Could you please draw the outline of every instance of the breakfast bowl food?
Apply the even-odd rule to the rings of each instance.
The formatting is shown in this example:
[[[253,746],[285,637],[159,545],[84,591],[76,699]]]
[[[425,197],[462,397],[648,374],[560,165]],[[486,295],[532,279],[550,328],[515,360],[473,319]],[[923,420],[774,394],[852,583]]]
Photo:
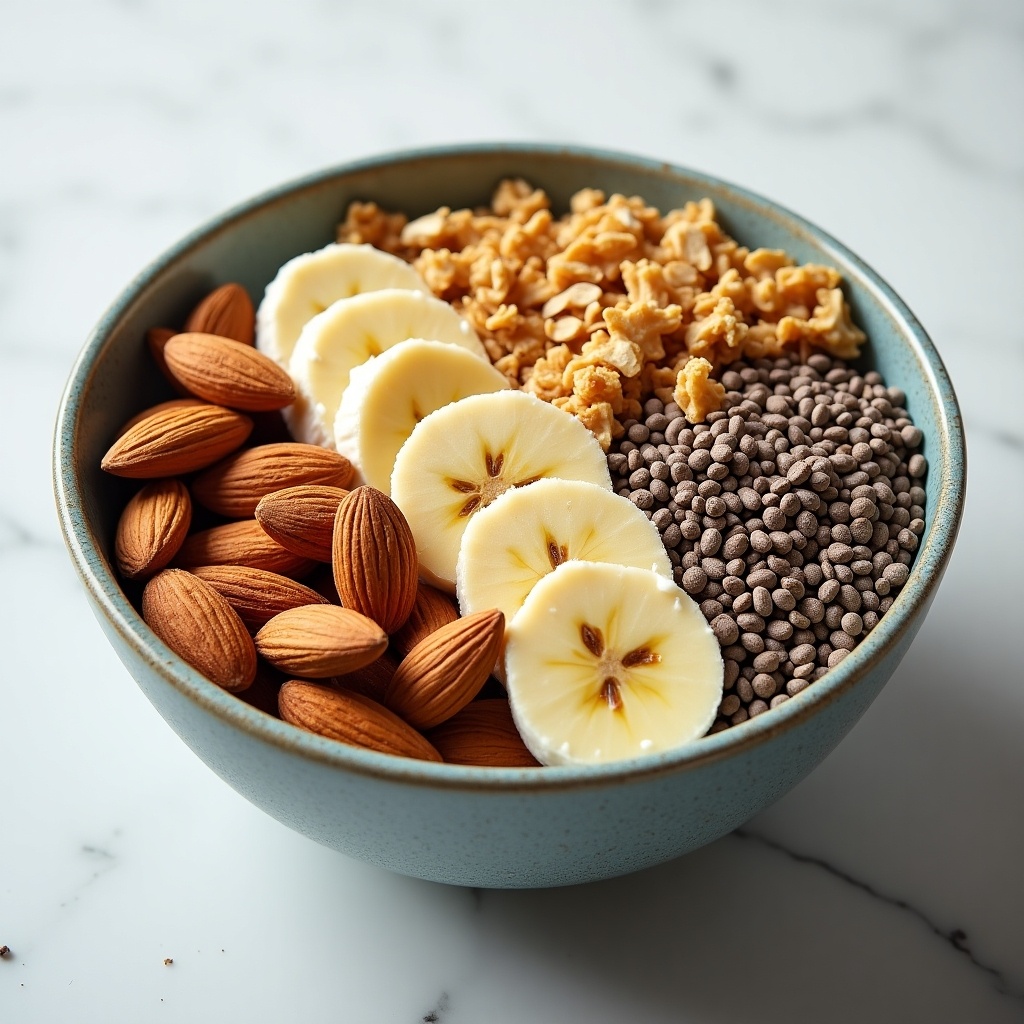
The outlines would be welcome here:
[[[829,236],[769,201],[704,175],[628,156],[560,147],[493,145],[423,151],[362,161],[284,187],[217,218],[163,256],[128,286],[91,335],[73,371],[59,412],[54,451],[55,492],[66,543],[102,628],[146,696],[184,741],[235,790],[285,824],[334,849],[398,872],[448,883],[495,887],[549,886],[590,881],[641,869],[686,853],[736,828],[810,772],[853,726],[895,670],[923,621],[951,553],[962,512],[966,456],[955,396],[937,352],[909,310],[869,267]],[[138,413],[177,397],[145,344],[151,329],[180,324],[218,286],[234,281],[258,304],[284,264],[336,241],[388,243],[386,225],[415,223],[402,256],[421,268],[436,293],[448,287],[439,268],[451,247],[419,240],[439,213],[486,207],[499,181],[525,180],[549,198],[552,217],[606,196],[642,196],[644,210],[676,210],[709,198],[724,230],[761,261],[832,268],[826,290],[836,309],[790,314],[787,331],[819,319],[837,347],[823,355],[805,347],[774,367],[705,348],[710,359],[652,368],[647,379],[662,392],[577,408],[573,389],[556,391],[573,357],[615,386],[586,345],[615,349],[615,304],[596,300],[587,270],[562,267],[561,292],[538,292],[552,323],[528,373],[514,347],[487,352],[509,384],[484,385],[507,411],[484,422],[513,422],[520,406],[538,406],[585,425],[607,453],[606,484],[582,476],[580,486],[604,486],[657,526],[665,546],[656,565],[595,572],[553,546],[544,600],[578,576],[573,595],[629,597],[642,584],[693,608],[719,667],[704,672],[714,696],[693,740],[603,763],[579,763],[524,710],[516,721],[546,766],[440,763],[445,716],[400,715],[418,722],[404,746],[370,749],[295,726],[345,688],[314,681],[346,672],[355,661],[315,667],[288,647],[298,631],[347,613],[314,594],[286,626],[239,620],[217,654],[196,667],[175,653],[175,635],[146,625],[188,598],[181,558],[156,575],[115,552],[118,524],[141,481],[104,472],[120,432]],[[289,384],[245,354],[221,342],[215,362],[252,384],[229,412],[218,405],[223,381],[189,378],[194,332],[165,351],[208,404],[186,406],[187,417],[218,421],[203,436],[225,442],[202,466],[232,451],[290,400]],[[543,614],[525,604],[497,667],[524,708],[546,708],[531,686],[545,678]],[[483,605],[452,625],[450,652],[489,630],[475,660],[493,659],[504,644],[492,635],[500,613]],[[388,628],[359,633],[361,664],[395,643],[409,608],[383,597]],[[451,555],[428,568],[430,579],[466,595],[484,590],[494,573],[457,572]],[[292,677],[260,708],[263,678],[242,650],[255,631],[257,648]],[[298,340],[301,324],[261,345],[277,367],[316,341]],[[504,302],[477,325],[489,345],[516,313]],[[372,469],[373,438],[359,438],[352,419],[339,439]],[[379,238],[358,234],[350,204],[373,202]],[[390,521],[390,498],[376,490],[352,512]],[[293,430],[315,429],[321,407],[307,400],[287,416]],[[486,484],[454,480],[466,516],[476,512]],[[179,404],[156,414],[150,432],[156,439],[183,419]],[[232,520],[259,532],[245,503],[191,528]],[[188,479],[196,464],[170,459],[148,477]],[[556,393],[520,395],[517,386],[544,369]],[[414,495],[402,510],[413,519],[422,493],[400,478],[401,450],[390,483]],[[621,706],[620,680],[613,672],[600,685],[603,708]],[[750,339],[780,335],[784,328],[751,312]],[[599,661],[606,644],[599,629],[583,626],[582,643]],[[734,344],[736,319],[717,308],[720,344]],[[638,646],[618,663],[651,665],[659,656]],[[764,499],[756,523],[740,523],[748,496]],[[826,587],[828,608],[805,605],[811,587]],[[465,416],[438,434],[457,448]],[[400,713],[410,669],[389,694]],[[683,232],[681,244],[697,264],[707,256]],[[198,575],[225,588],[222,570],[206,565]],[[298,556],[290,571],[301,579],[316,559]],[[429,518],[416,539],[425,552],[433,540]],[[451,406],[420,418],[425,434]],[[499,701],[503,691],[493,680],[481,695]],[[801,514],[832,501],[813,523]],[[487,547],[483,515],[473,543]],[[893,524],[876,532],[880,507]],[[625,210],[621,226],[642,234]],[[423,731],[438,742],[417,747]],[[412,470],[431,460],[407,457]],[[680,290],[689,270],[675,270]],[[298,389],[317,385],[310,372]],[[224,312],[207,309],[207,325]]]

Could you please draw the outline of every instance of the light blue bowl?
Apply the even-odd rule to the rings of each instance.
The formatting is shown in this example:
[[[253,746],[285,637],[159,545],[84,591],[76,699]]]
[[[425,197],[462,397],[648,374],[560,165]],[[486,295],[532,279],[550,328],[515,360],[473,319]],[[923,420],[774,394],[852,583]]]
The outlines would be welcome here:
[[[134,679],[170,726],[223,780],[279,821],[336,850],[398,872],[450,883],[487,887],[535,887],[579,883],[635,871],[684,854],[734,829],[788,791],[826,756],[864,712],[897,667],[921,625],[951,553],[961,517],[965,484],[965,446],[956,398],[938,353],[913,315],[877,274],[830,236],[775,204],[722,181],[669,165],[614,153],[530,145],[483,145],[403,153],[355,163],[287,185],[220,216],[159,258],[125,289],[90,336],[71,375],[55,426],[54,485],[65,541],[101,626]],[[923,431],[929,464],[925,533],[909,580],[889,612],[859,647],[827,676],[777,709],[673,753],[595,768],[487,769],[424,763],[364,751],[300,731],[249,706],[203,678],[155,638],[125,595],[112,568],[112,538],[131,485],[100,473],[99,464],[119,425],[137,411],[169,395],[142,342],[147,327],[182,322],[189,309],[216,284],[241,281],[256,301],[285,260],[328,243],[350,200],[367,198],[415,217],[439,207],[484,204],[500,177],[519,175],[546,189],[558,209],[582,186],[639,195],[664,210],[707,195],[714,200],[726,229],[745,245],[783,248],[800,260],[831,264],[841,271],[854,316],[871,338],[866,362],[907,393],[910,413]]]

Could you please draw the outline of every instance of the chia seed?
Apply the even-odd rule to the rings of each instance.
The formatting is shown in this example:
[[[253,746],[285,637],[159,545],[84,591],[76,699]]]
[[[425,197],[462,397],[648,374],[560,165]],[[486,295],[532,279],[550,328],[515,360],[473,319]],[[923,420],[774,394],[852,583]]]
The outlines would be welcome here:
[[[721,645],[725,662],[725,692],[713,730],[718,731],[779,706],[837,666],[873,630],[905,584],[924,528],[926,457],[919,451],[924,435],[910,420],[902,390],[886,387],[878,372],[863,373],[820,352],[801,363],[785,358],[732,363],[721,379],[728,389],[722,409],[700,424],[689,424],[676,404],[652,398],[644,406],[645,419],[624,422],[625,433],[608,453],[614,489],[634,502],[658,526],[672,562],[675,582],[697,602]],[[653,433],[665,437],[659,448],[647,442]]]

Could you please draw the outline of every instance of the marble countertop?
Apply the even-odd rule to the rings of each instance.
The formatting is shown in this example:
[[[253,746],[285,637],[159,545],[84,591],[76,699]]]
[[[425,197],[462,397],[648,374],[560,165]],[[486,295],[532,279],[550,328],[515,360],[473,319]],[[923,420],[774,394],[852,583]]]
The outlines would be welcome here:
[[[0,945],[0,1018],[8,1023],[279,1020],[476,1024],[481,1022],[1024,1021],[1024,696],[1018,594],[1024,559],[1012,533],[1024,506],[1024,338],[1019,307],[1024,197],[1024,8],[1013,2],[876,2],[569,3],[243,2],[59,1],[10,8],[0,40],[0,606],[5,631],[0,720]],[[815,220],[875,266],[918,314],[947,362],[964,410],[970,449],[969,501],[957,549],[930,616],[896,676],[848,738],[805,782],[738,832],[686,858],[637,875],[574,889],[526,892],[460,890],[395,876],[322,849],[263,815],[214,777],[166,727],[128,676],[97,627],[59,537],[49,478],[49,443],[59,394],[87,331],[137,269],[207,217],[271,185],[336,162],[412,145],[498,139],[595,144],[667,159],[742,183]]]

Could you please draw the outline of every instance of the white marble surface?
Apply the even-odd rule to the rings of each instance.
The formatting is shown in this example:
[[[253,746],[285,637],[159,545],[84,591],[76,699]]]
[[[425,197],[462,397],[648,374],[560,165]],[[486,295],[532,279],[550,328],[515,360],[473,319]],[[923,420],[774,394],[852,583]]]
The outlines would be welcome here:
[[[0,1021],[94,1022],[279,1020],[477,1024],[484,1022],[1008,1021],[1024,1019],[1024,679],[1020,651],[1021,509],[1024,505],[1024,337],[1019,309],[1024,193],[1024,7],[1005,2],[564,2],[199,2],[42,2],[5,5],[0,47],[0,606],[4,629],[0,700],[0,946]],[[408,145],[481,139],[528,139],[601,144],[692,165],[774,197],[832,231],[877,268],[921,316],[948,364],[966,416],[971,458],[969,503],[956,554],[930,617],[897,675],[852,734],[812,777],[742,831],[686,859],[631,877],[571,890],[509,893],[463,891],[396,877],[321,849],[262,815],[216,779],[165,726],[128,677],[94,623],[58,535],[49,480],[49,442],[60,389],[88,329],[137,268],[208,216],[270,185],[332,163]]]

